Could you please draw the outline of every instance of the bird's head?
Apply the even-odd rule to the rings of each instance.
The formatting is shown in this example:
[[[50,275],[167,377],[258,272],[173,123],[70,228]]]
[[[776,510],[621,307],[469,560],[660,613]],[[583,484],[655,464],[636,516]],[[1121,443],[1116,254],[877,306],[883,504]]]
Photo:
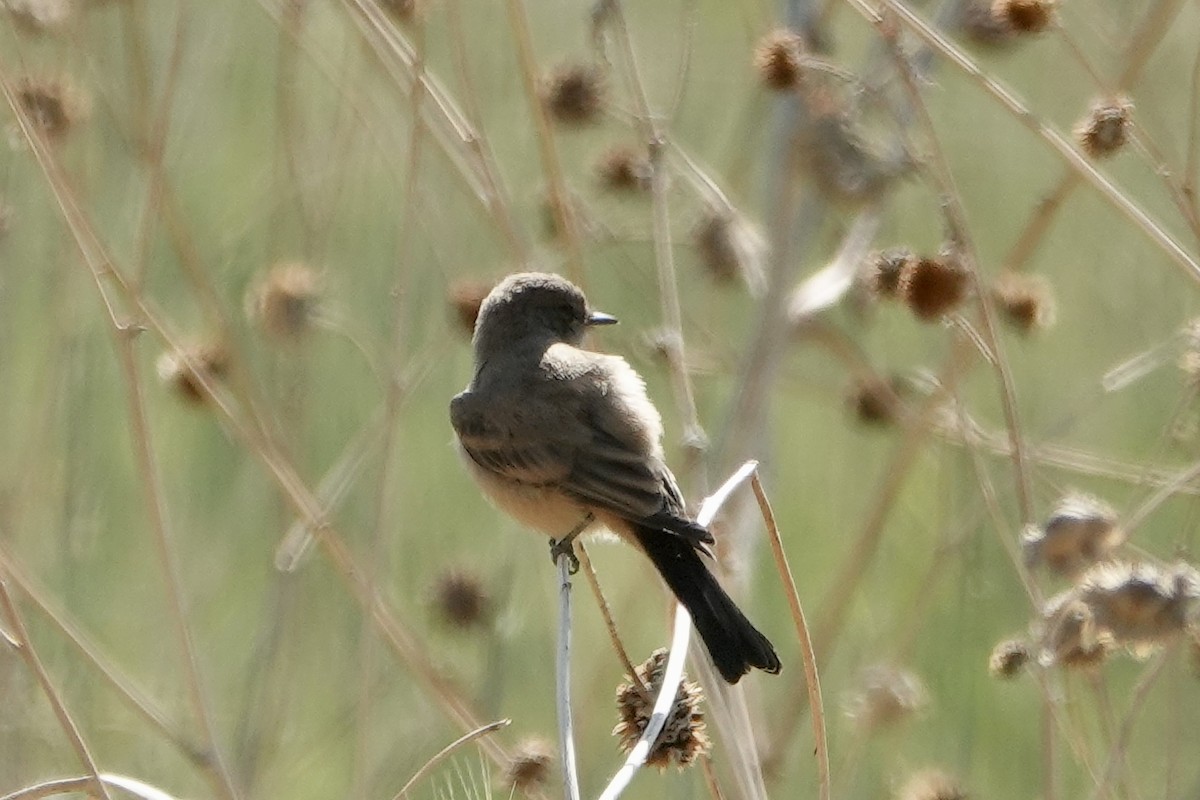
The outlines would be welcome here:
[[[585,296],[578,287],[557,275],[531,272],[510,275],[493,288],[481,305],[474,333],[476,354],[485,356],[501,348],[507,348],[526,341],[563,342],[573,345],[580,345],[588,327],[616,323],[615,317],[589,309]]]

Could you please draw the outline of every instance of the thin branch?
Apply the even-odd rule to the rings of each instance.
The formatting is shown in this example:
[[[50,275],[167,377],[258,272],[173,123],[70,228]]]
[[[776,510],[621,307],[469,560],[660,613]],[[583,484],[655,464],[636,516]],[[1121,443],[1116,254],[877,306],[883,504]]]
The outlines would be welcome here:
[[[564,553],[557,558],[559,594],[559,611],[558,644],[556,664],[556,696],[558,715],[560,762],[562,767],[564,791],[567,800],[580,800],[570,695],[571,607],[570,554]]]
[[[480,737],[494,732],[511,724],[511,719],[503,719],[487,724],[465,734],[446,746],[420,767],[395,796],[392,800],[401,800],[409,796],[409,791],[423,778],[450,756],[463,746]]]

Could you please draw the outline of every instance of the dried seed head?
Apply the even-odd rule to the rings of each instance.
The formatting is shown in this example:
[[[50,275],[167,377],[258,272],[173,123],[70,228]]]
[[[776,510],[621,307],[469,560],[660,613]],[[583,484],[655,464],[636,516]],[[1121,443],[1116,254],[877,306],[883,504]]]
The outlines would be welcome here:
[[[886,426],[894,423],[900,415],[903,409],[902,395],[906,394],[909,388],[907,382],[896,375],[886,379],[873,374],[858,378],[852,384],[847,394],[847,405],[858,420],[864,424],[880,426]]]
[[[977,44],[989,47],[1002,47],[1011,43],[1015,38],[1016,33],[1006,19],[997,15],[994,4],[989,0],[971,0],[964,5],[958,24],[965,36]]]
[[[645,192],[651,190],[652,167],[649,159],[641,149],[626,145],[617,145],[606,150],[596,162],[595,171],[601,186],[608,190],[616,192]]]
[[[605,96],[605,83],[603,75],[597,67],[584,64],[565,64],[558,67],[543,81],[542,100],[552,117],[558,122],[573,125],[582,125],[595,122],[603,109]]]
[[[1111,651],[1109,643],[1099,635],[1091,612],[1087,605],[1079,601],[1074,590],[1069,590],[1047,601],[1043,607],[1039,645],[1038,661],[1043,667],[1056,665],[1071,669],[1094,669],[1100,667],[1107,659]]]
[[[757,43],[754,55],[754,66],[762,82],[767,88],[778,91],[786,91],[796,88],[801,82],[803,69],[802,64],[804,41],[800,35],[788,29],[777,29],[766,34]]]
[[[905,267],[917,259],[907,247],[894,247],[872,253],[867,259],[864,280],[872,294],[882,299],[896,299],[900,293],[900,280]]]
[[[462,279],[451,284],[447,291],[448,302],[458,328],[470,338],[473,334],[476,321],[482,303],[493,287],[495,283],[476,279]]]
[[[186,402],[198,405],[204,404],[209,396],[204,387],[204,383],[213,384],[224,378],[229,371],[229,356],[225,346],[217,344],[202,344],[185,347],[184,351],[166,352],[159,356],[156,367],[160,381]]]
[[[802,165],[824,196],[839,203],[855,207],[879,198],[895,179],[909,172],[913,165],[906,152],[890,149],[874,137],[846,102],[829,91],[810,91],[807,96],[812,114],[804,134],[797,142]]]
[[[31,34],[52,34],[61,29],[70,18],[72,10],[69,0],[0,0],[0,10],[5,11],[18,29]]]
[[[1074,591],[1079,602],[1087,606],[1097,631],[1115,645],[1128,648],[1136,654],[1143,655],[1181,635],[1195,618],[1200,602],[1200,574],[1190,565],[1179,563],[1166,570],[1144,563],[1111,562],[1097,565],[1085,574]]]
[[[281,342],[295,342],[304,337],[314,326],[323,283],[317,272],[307,265],[297,262],[283,262],[272,267],[251,291],[247,305],[252,317],[267,335]]]
[[[866,733],[893,726],[907,719],[927,704],[928,694],[920,679],[912,672],[888,665],[875,665],[864,671],[861,680],[861,688],[848,700],[846,712]]]
[[[664,769],[673,763],[682,769],[709,751],[710,746],[701,705],[703,696],[699,685],[685,678],[680,685],[667,721],[656,743],[647,758],[647,764]],[[661,685],[668,655],[665,649],[658,649],[642,664],[636,667],[636,680],[618,685],[616,699],[620,721],[613,731],[623,751],[628,752],[634,747],[650,719],[655,697]],[[646,687],[648,694],[642,691],[642,686]]]
[[[733,209],[709,208],[693,232],[695,247],[701,263],[710,277],[719,283],[728,284],[740,278],[753,290],[757,291],[763,284],[763,262],[766,246],[765,239],[751,223]]]
[[[1012,639],[999,642],[993,650],[989,659],[989,672],[993,677],[1001,679],[1011,679],[1020,673],[1031,659],[1031,655],[1028,644],[1024,640]]]
[[[493,609],[491,598],[481,577],[471,571],[460,569],[452,569],[440,574],[431,587],[431,604],[440,621],[454,628],[467,629],[486,623],[491,619]]]
[[[993,13],[996,18],[1003,21],[1016,33],[1039,33],[1045,30],[1054,22],[1057,0],[994,0]]]
[[[552,745],[543,739],[537,738],[529,738],[518,744],[513,753],[504,777],[505,784],[511,788],[521,792],[535,791],[544,788],[549,779],[555,754]]]
[[[900,272],[899,293],[915,316],[922,321],[934,321],[959,306],[967,296],[969,285],[969,274],[952,253],[944,253],[936,257],[919,257],[908,260]]]
[[[418,0],[377,0],[379,7],[394,20],[401,23],[407,23],[416,19],[422,11],[422,3]]]
[[[969,795],[954,777],[940,769],[926,769],[913,774],[905,783],[900,791],[896,796],[898,800],[967,800]]]
[[[1092,159],[1099,159],[1113,154],[1127,143],[1132,129],[1132,116],[1133,105],[1129,98],[1123,96],[1115,98],[1095,102],[1088,115],[1077,124],[1074,130],[1074,134],[1079,145]]]
[[[26,76],[18,81],[16,87],[17,100],[34,125],[49,139],[60,140],[85,119],[89,111],[89,103],[85,95],[65,78],[38,78]]]
[[[1098,561],[1108,557],[1116,547],[1124,541],[1126,534],[1118,527],[1116,511],[1096,497],[1072,491],[1061,498],[1042,527],[1030,526],[1022,536],[1022,547],[1027,565],[1031,567],[1043,562],[1052,572],[1069,577],[1075,576]]]
[[[992,288],[994,300],[1005,319],[1018,331],[1025,333],[1052,325],[1055,319],[1056,309],[1052,290],[1048,282],[1042,276],[1013,272],[1005,272],[997,278]]]

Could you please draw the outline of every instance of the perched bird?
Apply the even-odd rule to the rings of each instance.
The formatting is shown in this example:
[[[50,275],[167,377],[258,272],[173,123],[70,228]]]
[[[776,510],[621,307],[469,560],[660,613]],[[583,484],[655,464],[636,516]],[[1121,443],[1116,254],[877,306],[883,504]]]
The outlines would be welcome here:
[[[473,478],[493,503],[519,521],[552,537],[552,553],[569,552],[571,538],[593,524],[599,524],[644,551],[692,618],[720,674],[732,684],[753,667],[777,674],[781,665],[771,643],[747,619],[701,560],[714,540],[709,531],[688,517],[676,480],[663,460],[661,417],[648,398],[641,378],[622,358],[580,349],[588,327],[616,323],[615,317],[590,310],[582,292],[570,282],[551,274],[520,272],[501,281],[483,301],[473,335],[475,366],[471,384],[450,402],[450,415],[462,456]]]

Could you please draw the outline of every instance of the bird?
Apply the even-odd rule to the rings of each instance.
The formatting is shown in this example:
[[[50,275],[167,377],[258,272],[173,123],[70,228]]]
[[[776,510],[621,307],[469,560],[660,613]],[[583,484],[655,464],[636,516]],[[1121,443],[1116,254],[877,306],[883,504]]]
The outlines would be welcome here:
[[[449,413],[459,453],[469,472],[491,503],[524,525],[551,536],[552,555],[571,554],[571,540],[586,529],[604,527],[645,554],[692,619],[718,672],[732,685],[753,668],[777,674],[782,666],[771,642],[745,616],[705,564],[715,540],[710,532],[688,515],[677,481],[664,461],[662,419],[647,394],[643,379],[622,357],[583,349],[582,342],[589,328],[617,323],[617,318],[590,308],[583,292],[568,280],[550,273],[524,272],[507,276],[483,299],[473,333],[474,371],[468,386],[450,401]]]

